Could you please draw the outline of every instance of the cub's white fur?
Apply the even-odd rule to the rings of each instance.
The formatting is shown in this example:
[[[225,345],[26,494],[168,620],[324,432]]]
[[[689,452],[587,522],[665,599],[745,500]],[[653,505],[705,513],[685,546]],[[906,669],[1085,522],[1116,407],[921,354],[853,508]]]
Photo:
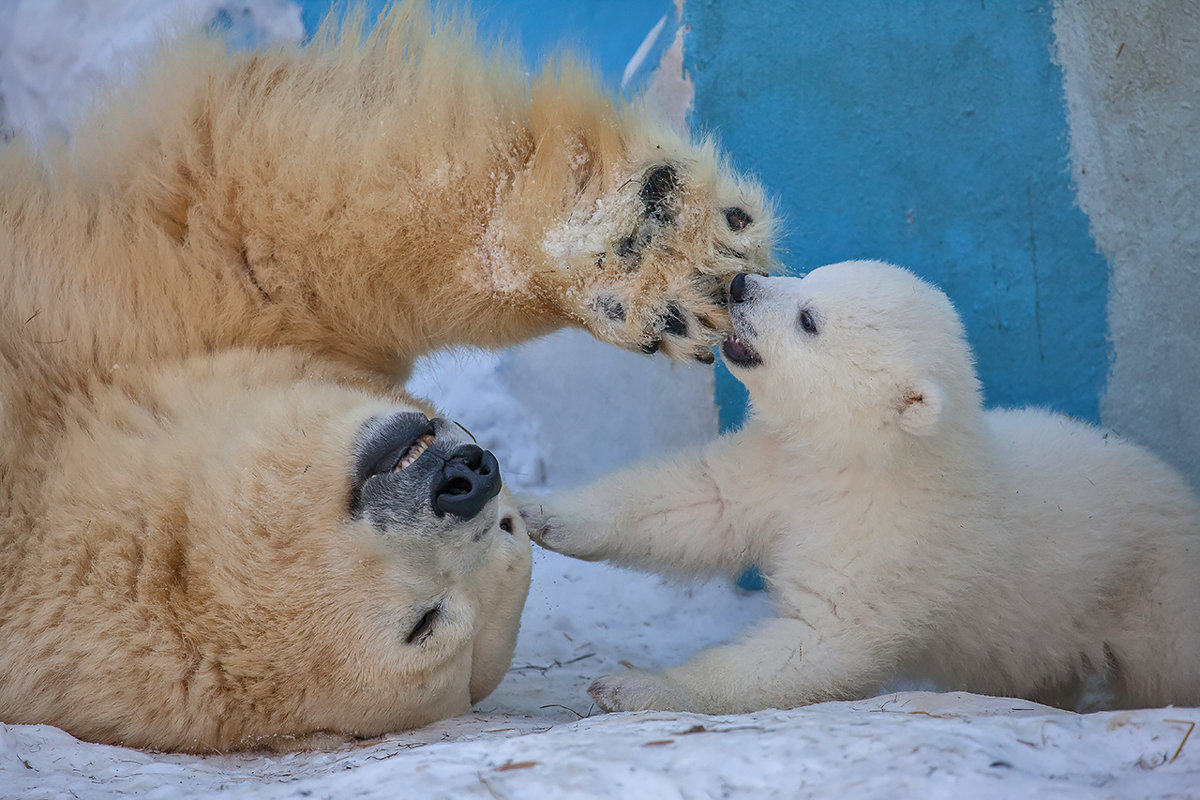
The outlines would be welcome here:
[[[661,674],[633,670],[600,678],[589,691],[604,710],[660,709],[728,713],[862,696],[896,674],[931,679],[948,688],[1018,696],[1073,707],[1096,675],[1106,680],[1104,702],[1123,707],[1200,703],[1200,507],[1183,480],[1144,449],[1064,416],[1036,410],[983,411],[971,354],[958,316],[944,294],[906,271],[876,262],[853,262],[820,268],[802,279],[748,277],[732,291],[734,335],[724,345],[725,360],[750,390],[754,413],[744,429],[692,452],[620,472],[580,490],[526,504],[540,543],[568,555],[684,575],[738,571],[757,563],[765,573],[779,617],[758,623],[735,644],[717,647]]]

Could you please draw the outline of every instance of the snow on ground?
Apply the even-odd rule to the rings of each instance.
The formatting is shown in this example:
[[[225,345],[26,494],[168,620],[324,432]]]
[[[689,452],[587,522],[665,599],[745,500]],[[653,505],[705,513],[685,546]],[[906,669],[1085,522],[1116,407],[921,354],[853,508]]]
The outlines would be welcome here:
[[[599,714],[585,693],[589,681],[626,663],[662,668],[725,639],[771,611],[764,593],[741,593],[722,581],[693,587],[539,551],[535,555],[533,583],[513,664],[502,685],[467,716],[335,751],[281,755],[243,754],[204,757],[155,753],[84,743],[51,726],[0,726],[0,798],[223,797],[227,798],[568,797],[626,798],[769,797],[1009,798],[1022,796],[1086,798],[1141,797],[1200,798],[1200,734],[1192,735],[1200,709],[1162,709],[1077,715],[1022,701],[957,693],[903,692],[859,701],[718,717],[676,713]],[[459,353],[423,363],[409,385],[416,393],[436,395],[442,409],[465,420],[482,442],[515,465],[514,480],[521,488],[541,487],[543,455],[527,410],[505,390],[501,356]]]
[[[297,41],[305,35],[299,7],[287,0],[108,0],[102,3],[85,0],[0,0],[0,133],[8,128],[21,129],[35,141],[66,135],[79,114],[87,108],[98,91],[108,83],[125,78],[129,69],[173,32],[207,24],[221,27],[232,44]]]
[[[664,666],[705,645],[723,639],[767,611],[763,595],[739,595],[722,583],[691,589],[665,585],[655,578],[540,553],[514,665],[500,688],[470,715],[333,752],[277,755],[180,756],[85,744],[49,726],[0,726],[0,797],[81,798],[220,796],[229,798],[566,797],[630,798],[763,797],[943,797],[987,799],[1020,797],[1200,797],[1200,734],[1189,738],[1200,709],[1168,709],[1076,715],[1021,701],[962,694],[898,693],[856,702],[828,703],[801,709],[716,717],[675,713],[597,714],[584,692],[589,680],[627,660],[646,666]]]
[[[828,703],[800,709],[718,717],[674,713],[598,714],[584,693],[589,680],[626,660],[647,666],[666,666],[704,645],[722,640],[767,611],[763,595],[742,595],[723,584],[684,589],[651,577],[538,553],[533,588],[513,666],[501,687],[470,715],[333,752],[279,755],[180,756],[86,744],[50,726],[0,726],[0,796],[16,798],[81,798],[221,796],[230,798],[563,797],[970,797],[1200,797],[1200,736],[1188,737],[1200,716],[1199,709],[1168,709],[1076,715],[1026,702],[962,694],[898,693],[857,702]]]

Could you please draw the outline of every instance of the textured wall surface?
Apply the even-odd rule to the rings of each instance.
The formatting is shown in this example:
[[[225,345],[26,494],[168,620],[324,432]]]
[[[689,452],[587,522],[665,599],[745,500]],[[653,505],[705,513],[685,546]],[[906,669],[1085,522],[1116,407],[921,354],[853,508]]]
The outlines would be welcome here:
[[[1060,71],[1051,60],[1052,38],[1050,3],[961,3],[848,0],[840,3],[688,0],[684,19],[692,26],[685,57],[696,84],[696,123],[716,131],[737,162],[754,168],[778,196],[789,223],[783,258],[793,273],[847,258],[871,257],[901,263],[942,286],[961,311],[979,361],[987,402],[994,405],[1046,405],[1096,422],[1108,364],[1104,330],[1108,266],[1096,252],[1070,183],[1066,115]],[[724,425],[738,421],[740,397],[721,380],[718,391]]]
[[[96,91],[135,69],[138,61],[154,48],[159,39],[205,24],[221,30],[233,43],[244,44],[300,40],[305,33],[299,7],[287,0],[71,0],[0,0],[0,131],[7,135],[18,128],[36,140],[66,136],[77,115],[88,108]]]
[[[1062,0],[1056,6],[1054,27],[1070,113],[1071,155],[1080,204],[1090,219],[1092,234],[1112,268],[1107,318],[1113,351],[1112,368],[1100,408],[1104,424],[1162,453],[1200,486],[1200,426],[1196,411],[1200,385],[1200,96],[1200,17],[1194,4],[1154,2],[1147,0]]]

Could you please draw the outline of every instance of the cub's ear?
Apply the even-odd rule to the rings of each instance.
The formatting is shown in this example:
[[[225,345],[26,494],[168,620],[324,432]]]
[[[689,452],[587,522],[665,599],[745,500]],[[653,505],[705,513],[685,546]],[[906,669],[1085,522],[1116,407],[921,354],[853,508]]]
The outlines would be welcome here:
[[[920,379],[909,385],[903,395],[899,418],[900,428],[911,435],[926,436],[936,433],[942,412],[944,395],[940,387],[929,379]]]

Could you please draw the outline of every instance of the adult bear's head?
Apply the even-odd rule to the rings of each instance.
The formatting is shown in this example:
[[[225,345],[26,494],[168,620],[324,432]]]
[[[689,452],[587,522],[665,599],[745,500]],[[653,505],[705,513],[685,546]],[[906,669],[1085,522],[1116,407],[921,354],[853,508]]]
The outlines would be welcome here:
[[[81,738],[155,748],[203,751],[309,742],[312,735],[371,736],[462,713],[496,687],[509,665],[530,577],[530,541],[492,455],[477,447],[462,429],[405,399],[301,356],[240,352],[142,371],[126,365],[64,419],[54,461],[44,472],[45,532],[38,563],[26,565],[39,602],[23,612],[34,640],[0,644],[0,675],[23,675],[0,687],[0,714],[6,721],[55,723]]]

